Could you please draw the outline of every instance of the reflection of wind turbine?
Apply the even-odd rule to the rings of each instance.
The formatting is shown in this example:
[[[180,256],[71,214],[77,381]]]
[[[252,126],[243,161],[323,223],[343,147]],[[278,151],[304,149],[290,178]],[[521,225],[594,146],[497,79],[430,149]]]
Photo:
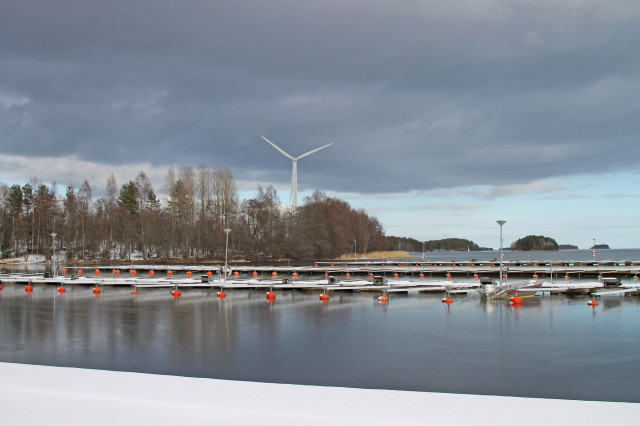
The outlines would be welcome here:
[[[276,145],[265,137],[261,135],[262,138],[276,149],[281,153],[288,158],[292,160],[293,164],[292,176],[291,185],[291,200],[293,208],[297,207],[297,160],[298,160],[309,155],[327,147],[334,144],[331,143],[313,150],[294,158],[294,157],[289,154]]]

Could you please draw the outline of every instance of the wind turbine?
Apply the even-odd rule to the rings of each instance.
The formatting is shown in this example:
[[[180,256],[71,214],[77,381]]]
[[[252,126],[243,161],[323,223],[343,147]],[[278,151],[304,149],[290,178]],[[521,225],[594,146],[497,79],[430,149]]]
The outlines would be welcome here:
[[[271,145],[286,157],[292,160],[293,164],[291,186],[291,193],[290,198],[292,202],[292,206],[297,208],[297,160],[307,156],[320,150],[334,144],[332,143],[328,144],[310,151],[297,157],[294,157],[289,154],[262,135],[260,135],[263,139]]]

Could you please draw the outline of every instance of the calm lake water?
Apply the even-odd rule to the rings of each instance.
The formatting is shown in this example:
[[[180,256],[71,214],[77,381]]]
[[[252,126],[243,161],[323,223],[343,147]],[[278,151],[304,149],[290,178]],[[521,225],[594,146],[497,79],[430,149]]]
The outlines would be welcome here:
[[[388,305],[381,305],[373,293],[334,294],[326,305],[320,302],[317,293],[279,292],[275,304],[267,303],[263,291],[229,291],[227,300],[218,300],[215,291],[188,290],[176,301],[163,289],[148,289],[135,296],[127,289],[105,289],[101,296],[93,296],[90,287],[69,287],[67,293],[59,296],[54,286],[37,285],[31,296],[24,293],[23,286],[5,285],[0,295],[0,361],[242,380],[354,387],[556,398],[640,402],[640,297],[604,296],[596,309],[587,306],[587,297],[548,296],[529,299],[518,310],[503,301],[491,302],[469,299],[444,306],[439,295],[393,295]]]

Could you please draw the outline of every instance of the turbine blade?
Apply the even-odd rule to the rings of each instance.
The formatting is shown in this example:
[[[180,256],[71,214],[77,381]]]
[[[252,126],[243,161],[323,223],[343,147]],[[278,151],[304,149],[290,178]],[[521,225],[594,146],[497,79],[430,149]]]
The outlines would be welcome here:
[[[260,135],[264,140],[270,144],[276,149],[284,155],[289,158],[293,160],[294,160],[294,157],[289,154],[276,145],[265,137],[261,135]]]
[[[325,148],[330,146],[334,144],[332,143],[326,145],[315,149],[299,156],[295,159],[300,159],[318,151]]]

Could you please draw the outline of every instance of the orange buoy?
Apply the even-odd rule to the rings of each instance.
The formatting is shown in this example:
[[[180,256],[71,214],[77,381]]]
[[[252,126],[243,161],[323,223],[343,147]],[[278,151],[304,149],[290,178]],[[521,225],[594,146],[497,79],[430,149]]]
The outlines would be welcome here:
[[[640,279],[637,275],[633,277],[635,278],[633,279],[637,280]]]
[[[115,272],[116,276],[120,276],[121,272],[120,270],[116,270]]]
[[[420,275],[420,279],[424,279],[424,274],[421,273]]]
[[[384,262],[383,264],[382,262],[381,267],[383,267],[384,269],[385,265]]]
[[[368,267],[368,264],[365,264],[365,267]]]
[[[207,271],[206,275],[209,277],[213,276],[212,275],[212,272],[211,271]]]
[[[540,277],[536,274],[534,274],[533,277],[533,279],[537,279]]]
[[[174,298],[179,298],[181,296],[181,292],[180,291],[176,289],[177,290],[173,290],[171,293]]]
[[[394,278],[399,278],[399,274],[398,273],[394,273]]]
[[[516,295],[517,296],[511,297],[510,302],[512,304],[521,304],[523,299]]]
[[[446,297],[442,299],[442,302],[448,304],[450,304],[454,302],[454,300],[449,297]]]
[[[570,277],[567,273],[567,275],[565,275],[565,279],[568,280],[570,279]]]
[[[83,270],[81,269],[78,270],[78,275],[82,275],[83,274]]]
[[[155,272],[152,270],[150,270],[149,273],[150,277],[154,277],[155,276]]]
[[[97,287],[93,289],[93,294],[97,295],[101,294],[101,289]]]
[[[328,278],[329,274],[328,276],[328,273],[325,273],[324,276],[326,278]]]
[[[224,291],[220,291],[217,293],[217,297],[221,299],[227,298],[226,297],[226,293]]]
[[[382,303],[388,303],[389,301],[389,300],[388,296],[383,296],[385,295],[381,296],[377,299]]]
[[[436,264],[434,264],[434,268],[437,268],[439,266]]]
[[[192,271],[188,271],[187,274],[188,277],[192,277],[193,274]]]
[[[169,270],[168,272],[167,270],[167,275],[170,277],[174,276],[173,275],[173,271]]]
[[[66,275],[67,270],[65,269],[67,268],[61,270],[62,275]]]
[[[238,277],[239,276],[239,272],[238,271],[234,271],[234,277]]]
[[[60,293],[64,293],[66,292],[66,288],[65,288],[62,286],[58,288],[58,292]]]
[[[505,279],[507,279],[507,274],[503,274],[503,279],[507,280]]]
[[[318,267],[318,264],[316,263],[315,262],[314,267]]]
[[[331,267],[334,267],[334,264],[332,262]]]
[[[452,266],[455,268],[457,265],[454,263]]]
[[[1,284],[0,285],[0,290],[1,292],[3,288]]]
[[[95,269],[94,273],[96,273],[94,274],[98,276],[100,275],[100,271],[99,269]]]
[[[475,268],[477,266],[474,264],[472,264],[472,268]]]
[[[588,302],[589,307],[590,306],[594,306],[594,307],[599,305],[599,301],[598,303],[595,299],[593,299]]]
[[[479,279],[479,275],[478,274],[474,274],[474,279]]]
[[[349,274],[348,272],[346,275],[347,278],[350,278],[351,276],[350,272]]]
[[[402,267],[402,264],[400,263],[399,262],[398,267]]]
[[[137,270],[132,270],[131,273],[134,277],[137,276]]]
[[[348,267],[348,264],[343,265],[346,267]]]
[[[29,285],[25,286],[25,290],[27,293],[31,293],[33,290],[33,285],[32,287],[29,283]]]
[[[257,271],[254,271],[252,274],[252,275],[255,279],[258,275]]]
[[[298,273],[296,272],[295,271],[292,275],[294,279],[298,277]]]
[[[266,298],[270,300],[274,300],[276,298],[276,294],[274,292],[270,291],[266,293]]]
[[[138,290],[137,289],[133,291],[132,290],[132,294],[136,295],[139,294]]]
[[[452,275],[449,273],[447,273],[446,276],[447,279],[451,279]]]
[[[275,278],[276,278],[278,274],[276,274],[278,273],[274,271],[273,273],[272,271],[272,277]]]
[[[320,300],[323,301],[328,301],[330,297],[329,296],[328,294],[324,293],[320,295]]]
[[[372,278],[374,277],[374,274],[373,273],[369,273],[369,277]]]

